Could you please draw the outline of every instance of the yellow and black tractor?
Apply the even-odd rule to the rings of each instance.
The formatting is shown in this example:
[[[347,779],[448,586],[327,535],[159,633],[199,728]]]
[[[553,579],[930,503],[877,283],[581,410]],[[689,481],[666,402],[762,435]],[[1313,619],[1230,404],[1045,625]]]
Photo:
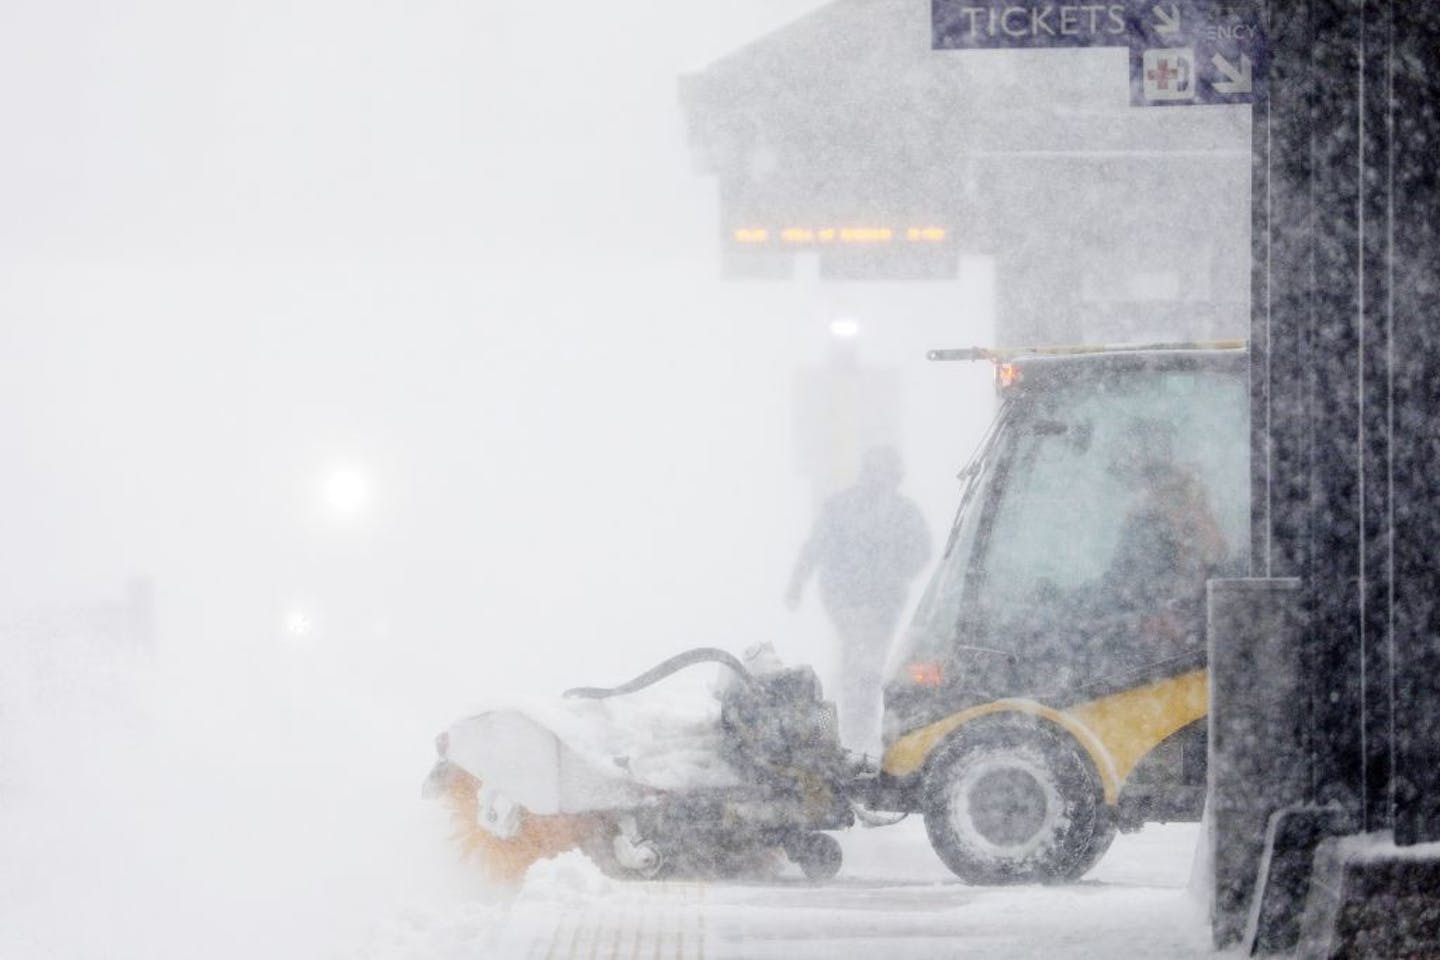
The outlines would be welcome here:
[[[1207,579],[1245,574],[1249,549],[1248,355],[1243,342],[1019,351],[936,351],[932,359],[988,359],[995,363],[1000,409],[981,447],[962,473],[962,500],[942,559],[891,662],[885,690],[884,752],[872,806],[923,813],[935,851],[956,874],[972,882],[1009,883],[1076,879],[1097,862],[1116,834],[1149,821],[1199,819],[1205,793],[1207,689],[1204,599]]]

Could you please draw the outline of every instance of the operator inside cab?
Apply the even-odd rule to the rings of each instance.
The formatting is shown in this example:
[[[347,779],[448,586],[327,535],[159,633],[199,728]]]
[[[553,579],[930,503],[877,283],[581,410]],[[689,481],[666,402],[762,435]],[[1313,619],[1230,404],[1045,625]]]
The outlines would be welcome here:
[[[1204,483],[1195,469],[1176,461],[1173,425],[1159,419],[1133,418],[1112,446],[1108,471],[1132,494],[1132,502],[1120,530],[1119,541],[1096,597],[1109,611],[1094,611],[1103,619],[1112,618],[1145,649],[1145,659],[1160,660],[1187,652],[1203,642],[1205,584],[1226,561],[1227,545]]]

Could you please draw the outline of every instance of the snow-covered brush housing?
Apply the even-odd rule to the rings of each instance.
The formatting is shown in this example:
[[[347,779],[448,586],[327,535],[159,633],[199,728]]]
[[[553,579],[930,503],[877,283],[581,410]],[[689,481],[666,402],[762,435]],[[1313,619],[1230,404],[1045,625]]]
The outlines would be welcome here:
[[[487,710],[456,722],[436,739],[440,759],[426,782],[426,794],[445,798],[454,810],[460,847],[498,880],[516,882],[531,863],[578,846],[611,876],[642,878],[665,876],[733,877],[773,871],[784,853],[814,879],[829,879],[840,867],[840,847],[823,831],[849,826],[853,821],[847,789],[850,767],[837,738],[834,706],[822,699],[819,681],[810,667],[784,668],[763,648],[752,652],[747,666],[721,650],[701,649],[674,657],[621,688],[575,690],[564,699]],[[712,691],[654,689],[651,685],[688,665],[717,662],[727,671]]]

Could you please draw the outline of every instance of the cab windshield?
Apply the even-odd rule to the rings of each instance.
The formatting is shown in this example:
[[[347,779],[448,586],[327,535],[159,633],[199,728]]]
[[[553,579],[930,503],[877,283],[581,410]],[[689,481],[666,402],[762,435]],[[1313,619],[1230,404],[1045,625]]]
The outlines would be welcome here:
[[[969,505],[962,510],[945,557],[917,613],[901,656],[907,660],[942,658],[958,647],[982,648],[1020,661],[1041,663],[1045,669],[1020,671],[1042,686],[1061,686],[1199,650],[1203,636],[1203,592],[1206,579],[1243,572],[1248,548],[1248,400],[1242,375],[1218,371],[1142,369],[1093,378],[1071,379],[1017,400]]]

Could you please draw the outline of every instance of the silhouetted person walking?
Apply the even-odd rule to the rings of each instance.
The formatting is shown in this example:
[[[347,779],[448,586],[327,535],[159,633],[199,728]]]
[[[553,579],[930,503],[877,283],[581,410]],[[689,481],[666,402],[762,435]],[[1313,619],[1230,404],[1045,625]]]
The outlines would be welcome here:
[[[870,751],[878,745],[882,672],[892,636],[905,603],[909,582],[920,572],[930,555],[930,539],[920,508],[897,490],[904,476],[899,455],[891,448],[875,448],[866,453],[856,484],[827,499],[795,564],[786,598],[792,610],[799,604],[806,581],[817,569],[821,598],[838,634],[841,686],[838,699],[842,741],[853,750]]]

